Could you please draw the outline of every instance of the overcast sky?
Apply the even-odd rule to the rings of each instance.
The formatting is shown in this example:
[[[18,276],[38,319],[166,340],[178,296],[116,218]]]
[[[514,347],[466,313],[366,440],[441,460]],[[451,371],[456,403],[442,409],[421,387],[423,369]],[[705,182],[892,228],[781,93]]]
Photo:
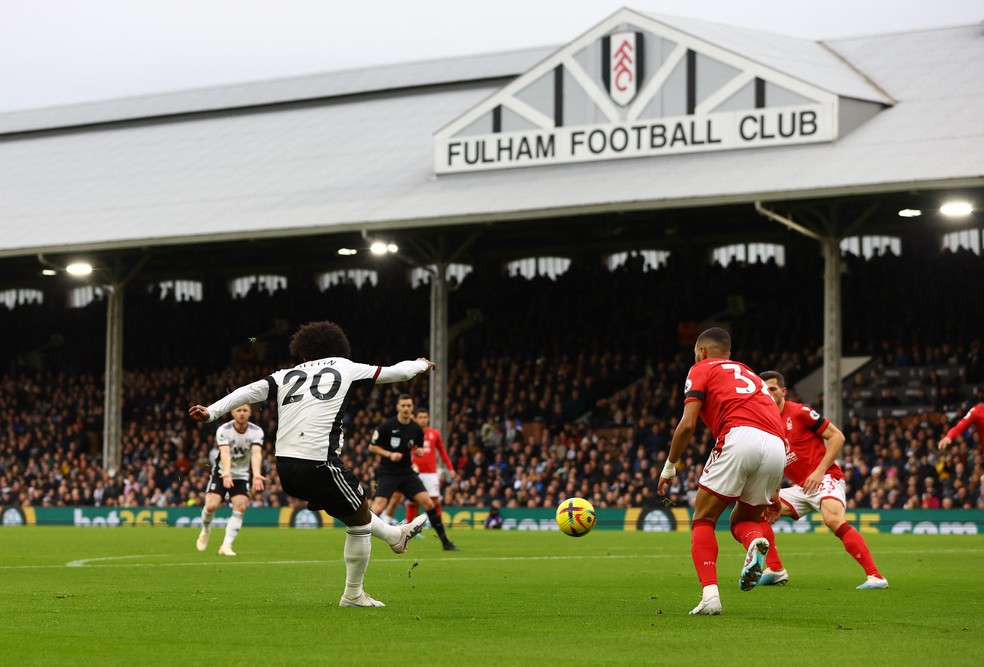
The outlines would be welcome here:
[[[0,112],[389,64],[522,48],[560,45],[569,42],[623,6],[646,12],[691,17],[807,38],[818,39],[972,24],[984,21],[984,0],[364,0],[0,0]]]

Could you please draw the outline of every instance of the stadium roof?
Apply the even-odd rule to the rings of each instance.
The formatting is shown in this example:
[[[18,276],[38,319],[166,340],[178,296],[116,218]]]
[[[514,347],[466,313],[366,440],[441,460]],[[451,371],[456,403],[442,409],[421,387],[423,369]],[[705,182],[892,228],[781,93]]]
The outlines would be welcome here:
[[[291,248],[326,254],[338,245],[378,232],[433,228],[466,230],[474,225],[513,224],[515,233],[535,233],[528,222],[720,207],[749,209],[752,201],[799,201],[984,187],[984,79],[978,75],[984,56],[981,25],[819,42],[786,37],[688,19],[653,17],[623,10],[608,20],[612,26],[630,19],[720,54],[731,54],[752,69],[834,96],[858,117],[829,142],[439,175],[434,170],[434,135],[466,113],[481,107],[518,77],[559,60],[570,45],[272,81],[0,115],[0,259],[82,251],[141,251],[193,244],[213,252],[229,241],[293,239]],[[0,282],[13,276],[0,268]]]

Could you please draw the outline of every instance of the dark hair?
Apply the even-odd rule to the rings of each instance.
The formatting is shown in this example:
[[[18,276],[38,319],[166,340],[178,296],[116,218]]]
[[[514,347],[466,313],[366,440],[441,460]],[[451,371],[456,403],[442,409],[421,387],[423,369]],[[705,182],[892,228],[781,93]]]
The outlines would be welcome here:
[[[412,397],[410,394],[406,393],[402,393],[398,395],[397,402],[405,400],[409,400],[408,399],[412,401]]]
[[[414,415],[418,415],[422,413],[429,414],[429,409],[426,407],[421,406],[416,409]]]
[[[343,330],[335,323],[327,321],[311,322],[301,326],[292,336],[289,346],[290,353],[296,358],[307,361],[324,358],[335,357],[349,358],[351,354],[351,348],[348,340]]]
[[[765,381],[772,379],[776,380],[779,387],[785,387],[785,380],[783,375],[777,371],[766,371],[760,374],[760,378]]]
[[[712,327],[701,333],[697,341],[697,345],[712,346],[727,352],[731,351],[731,339],[730,335],[725,329],[718,327]]]

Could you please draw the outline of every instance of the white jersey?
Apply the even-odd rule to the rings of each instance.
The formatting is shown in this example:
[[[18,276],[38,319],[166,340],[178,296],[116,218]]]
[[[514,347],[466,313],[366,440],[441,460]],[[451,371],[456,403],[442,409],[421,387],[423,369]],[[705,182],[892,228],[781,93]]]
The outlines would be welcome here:
[[[247,423],[246,433],[240,433],[236,430],[234,420],[219,427],[216,433],[216,442],[218,446],[228,445],[230,449],[230,473],[233,479],[249,481],[251,472],[251,453],[253,445],[262,447],[264,440],[264,433],[262,429],[251,422]],[[212,473],[221,477],[226,471],[222,470],[221,454],[216,457]]]
[[[339,456],[344,444],[342,425],[345,410],[354,390],[360,386],[405,381],[428,369],[425,361],[404,361],[390,367],[362,364],[344,358],[336,357],[304,362],[290,369],[278,370],[265,378],[240,388],[208,407],[211,422],[238,405],[275,398],[279,412],[275,455],[309,460],[322,461]]]

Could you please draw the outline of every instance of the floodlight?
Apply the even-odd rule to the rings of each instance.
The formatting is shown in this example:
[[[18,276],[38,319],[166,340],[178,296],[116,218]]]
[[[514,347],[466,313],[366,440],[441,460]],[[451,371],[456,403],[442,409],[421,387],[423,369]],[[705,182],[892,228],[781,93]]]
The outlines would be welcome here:
[[[966,216],[973,212],[973,207],[969,202],[963,201],[951,201],[943,204],[940,209],[940,213],[949,217],[957,217]]]

